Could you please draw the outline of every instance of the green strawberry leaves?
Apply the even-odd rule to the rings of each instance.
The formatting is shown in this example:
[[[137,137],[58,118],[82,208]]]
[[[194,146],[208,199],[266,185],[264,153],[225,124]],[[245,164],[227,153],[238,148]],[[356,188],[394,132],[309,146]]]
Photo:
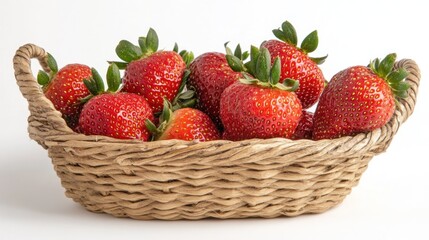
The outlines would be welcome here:
[[[312,32],[302,41],[300,49],[301,48],[305,53],[309,53],[312,52],[316,50],[318,46],[318,39],[317,30],[315,30]]]
[[[47,63],[49,68],[53,74],[56,74],[58,71],[58,66],[56,61],[53,56],[49,53],[47,53]]]
[[[108,87],[107,91],[111,92],[115,92],[118,90],[121,83],[120,71],[119,70],[118,66],[115,64],[110,64],[109,68],[108,68],[106,76]]]
[[[163,109],[159,117],[159,126],[157,127],[151,120],[147,119],[145,121],[145,125],[152,135],[152,139],[150,140],[158,140],[158,139],[163,133],[166,129],[169,123],[171,122],[173,113],[173,107],[171,103],[165,98],[164,97],[163,105]]]
[[[111,64],[110,64],[106,74],[106,78],[108,86],[108,88],[106,92],[105,87],[103,79],[99,73],[95,68],[91,68],[92,75],[89,79],[84,79],[83,81],[86,87],[87,87],[91,94],[87,97],[81,100],[84,102],[86,102],[93,97],[97,95],[104,94],[102,93],[109,92],[114,93],[118,91],[121,83],[121,79],[119,69],[117,65],[113,63]]]
[[[179,48],[177,43],[175,43],[173,49],[174,52],[178,53],[179,52]]]
[[[244,65],[247,70],[247,72],[254,76],[256,71],[256,62],[259,55],[259,48],[256,48],[258,47],[252,45],[250,51],[250,61],[249,61],[246,63]]]
[[[226,52],[226,57],[228,62],[231,63],[230,66],[234,71],[239,72],[245,71],[246,68],[242,61],[246,60],[249,56],[249,54],[247,51],[243,52],[242,52],[240,44],[237,45],[233,53],[231,49],[227,46],[229,42],[226,42],[224,45]]]
[[[388,81],[389,82],[393,84],[399,83],[400,82],[407,77],[409,73],[403,68],[399,68],[401,69],[396,69],[390,72],[386,77]]]
[[[249,55],[247,51],[243,52],[245,53],[242,52],[240,44],[238,44],[234,52],[234,56],[235,56],[241,59],[242,60],[243,60],[247,59],[248,55]]]
[[[186,69],[183,75],[181,85],[179,86],[178,93],[172,102],[172,107],[173,111],[177,110],[177,109],[189,107],[194,107],[196,103],[195,91],[190,89],[186,89],[186,84],[188,80],[190,73],[191,73],[189,69]]]
[[[299,47],[297,47],[298,41],[297,35],[296,31],[294,27],[289,21],[282,22],[281,28],[272,30],[273,34],[280,40],[285,42],[296,47],[304,53],[307,54],[313,52],[317,49],[319,41],[318,40],[318,35],[317,30],[312,31],[311,33],[306,36]],[[321,57],[314,58],[316,57],[309,57],[312,61],[319,65],[323,63],[329,55]]]
[[[40,70],[39,71],[37,75],[37,82],[45,89],[49,84],[52,80],[54,76],[59,70],[57,63],[54,57],[49,53],[48,52],[46,56],[46,60],[49,70],[49,74],[44,71]]]
[[[228,63],[232,70],[236,72],[240,72],[245,71],[246,68],[242,61],[238,58],[233,55],[226,55],[226,58]]]
[[[45,72],[41,70],[39,70],[37,77],[37,81],[40,85],[45,86],[46,86],[50,83],[51,79],[49,75]]]
[[[280,84],[281,68],[281,61],[279,57],[276,57],[272,65],[271,62],[271,57],[270,53],[267,48],[264,47],[258,48],[254,46],[251,46],[250,54],[251,60],[245,63],[237,56],[233,55],[232,51],[226,48],[227,55],[226,56],[227,61],[232,70],[243,73],[244,78],[239,81],[244,84],[258,85],[262,87],[275,88],[288,91],[294,91],[299,87],[299,82],[291,79],[286,79]]]
[[[148,129],[151,134],[152,132],[152,139],[150,140],[154,140],[154,135],[159,134],[158,131],[157,127],[156,126],[153,122],[148,119],[145,120],[145,125],[147,129]]]
[[[125,62],[115,61],[108,61],[109,65],[113,63],[121,70],[126,69],[128,63],[149,56],[154,53],[158,51],[159,44],[159,40],[158,36],[156,32],[153,28],[150,28],[146,36],[142,36],[138,38],[138,46],[134,44],[127,40],[121,40],[116,47],[115,51],[118,57]],[[179,52],[179,48],[176,42],[172,51],[179,53],[187,67],[193,61],[194,57],[193,52],[189,51],[183,50]]]
[[[128,64],[127,62],[111,61],[106,61],[110,64],[114,64],[113,63],[121,70],[127,69],[126,68]]]
[[[281,30],[279,29],[275,29],[273,30],[273,34],[279,39],[290,44],[294,46],[296,46],[298,41],[297,39],[297,35],[296,31],[294,27],[290,22],[286,21],[282,23]]]
[[[260,48],[260,53],[257,59],[256,60],[256,68],[255,77],[261,81],[264,82],[268,82],[270,79],[271,61],[271,57],[269,51],[265,48]]]
[[[299,81],[292,79],[288,78],[284,80],[283,84],[285,88],[292,92],[296,91],[299,87]]]
[[[280,80],[281,70],[281,66],[280,59],[281,58],[277,57],[276,58],[271,69],[270,74],[270,82],[272,85],[276,85]]]
[[[146,36],[139,37],[138,42],[139,45],[137,46],[127,40],[121,40],[118,44],[115,50],[117,55],[122,60],[126,63],[120,62],[115,62],[120,69],[124,69],[127,63],[150,55],[158,50],[159,40],[156,32],[154,29],[150,28]]]
[[[406,98],[408,95],[409,84],[405,80],[409,73],[403,68],[394,69],[394,65],[397,56],[395,52],[387,55],[384,59],[380,61],[380,59],[376,58],[370,62],[369,67],[375,74],[382,78],[386,80],[395,95],[399,98]]]
[[[326,55],[322,57],[309,57],[310,59],[318,65],[320,65],[324,63],[328,56],[329,55]]]
[[[185,63],[187,68],[188,68],[190,64],[194,59],[194,55],[192,51],[183,50],[179,52],[179,48],[177,43],[175,43],[173,50],[175,52],[179,54]]]
[[[146,36],[147,37],[140,37],[138,41],[143,54],[150,54],[156,52],[158,49],[159,44],[159,40],[156,32],[154,29],[150,28]]]
[[[228,43],[230,42],[226,42],[225,44],[224,42],[225,51],[226,49],[226,54],[229,55],[234,56],[242,61],[246,60],[249,56],[249,53],[247,51],[243,52],[242,51],[240,44],[237,44],[236,48],[235,49],[233,54],[232,50],[228,47]]]
[[[396,58],[396,54],[394,53],[390,54],[389,54],[380,62],[379,63],[376,69],[375,69],[377,74],[382,78],[386,78],[387,75],[392,71]]]
[[[91,68],[92,75],[90,78],[82,80],[90,92],[92,96],[91,97],[98,95],[104,92],[105,91],[104,86],[103,80],[101,76],[95,68]],[[85,100],[89,100],[89,98]]]
[[[142,57],[143,55],[142,49],[137,46],[126,40],[121,40],[115,49],[117,54],[120,59],[128,63],[132,61],[136,60]]]

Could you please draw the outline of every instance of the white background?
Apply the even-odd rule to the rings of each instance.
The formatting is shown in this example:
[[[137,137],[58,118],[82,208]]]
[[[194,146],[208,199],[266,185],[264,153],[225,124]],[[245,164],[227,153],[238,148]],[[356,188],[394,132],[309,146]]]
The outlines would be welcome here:
[[[427,32],[428,14],[423,1],[285,1],[260,0],[256,1],[89,1],[85,0],[63,1],[43,1],[1,0],[0,5],[0,78],[1,82],[0,103],[1,108],[0,121],[0,239],[128,239],[133,238],[150,239],[429,239],[427,229],[429,225],[428,134],[428,85],[425,78],[428,67]],[[91,213],[66,197],[45,150],[29,139],[27,132],[27,103],[18,90],[13,73],[12,60],[14,53],[19,46],[29,42],[43,47],[55,56],[60,66],[70,63],[79,62],[95,67],[102,73],[107,69],[106,60],[117,60],[114,49],[119,40],[127,39],[137,43],[137,37],[146,33],[150,26],[156,29],[160,38],[160,48],[171,49],[176,41],[180,47],[192,50],[197,55],[207,51],[223,51],[223,43],[231,40],[231,47],[240,42],[244,48],[273,37],[271,31],[287,19],[294,23],[301,41],[306,34],[315,29],[319,30],[319,48],[312,56],[330,55],[321,67],[327,79],[347,66],[365,65],[374,57],[382,57],[391,52],[396,52],[399,58],[412,58],[419,64],[423,77],[415,112],[399,131],[387,152],[373,158],[360,183],[345,200],[342,204],[322,214],[301,216],[293,218],[232,220],[174,221],[141,221],[114,218],[109,215]]]

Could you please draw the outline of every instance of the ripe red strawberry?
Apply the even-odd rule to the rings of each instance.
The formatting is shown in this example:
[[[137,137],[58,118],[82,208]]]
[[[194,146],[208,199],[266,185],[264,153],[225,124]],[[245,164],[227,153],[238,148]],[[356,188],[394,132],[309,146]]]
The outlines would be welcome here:
[[[89,101],[84,107],[81,114],[79,122],[81,132],[87,135],[101,135],[124,139],[140,139],[146,142],[149,138],[150,134],[146,128],[144,122],[147,119],[153,119],[153,115],[149,105],[143,97],[136,94],[120,92],[122,93],[107,93],[96,96]]]
[[[79,127],[81,132],[87,135],[102,135],[122,139],[139,139],[145,141],[149,140],[150,134],[145,125],[145,119],[154,120],[152,110],[147,102],[143,97],[136,94],[122,92],[116,93],[120,83],[119,69],[113,63],[109,68],[107,76],[109,87],[108,91],[104,93],[104,85],[102,80],[98,73],[93,68],[93,78],[84,82],[94,96],[84,105],[79,120]]]
[[[225,56],[225,54],[216,52],[208,52],[197,57],[189,66],[190,74],[187,83],[187,88],[194,90],[197,98],[197,103],[196,108],[206,113],[215,123],[222,130],[222,124],[219,115],[220,98],[223,91],[229,86],[238,80],[242,75],[241,73],[233,71],[229,66]]]
[[[120,41],[116,49],[118,56],[126,62],[119,66],[126,67],[123,79],[123,87],[122,91],[139,94],[145,98],[152,108],[155,113],[162,111],[164,97],[171,101],[176,97],[186,68],[186,63],[178,53],[174,51],[157,51],[158,47],[158,38],[156,32],[151,28],[146,37],[139,37],[139,48],[128,41],[124,40]]]
[[[302,114],[302,116],[294,133],[292,137],[292,139],[296,140],[301,139],[312,139],[313,129],[313,124],[314,114],[311,112],[304,110]]]
[[[204,141],[208,141],[220,139],[220,133],[211,119],[203,112],[193,108],[183,108],[176,110],[173,113],[171,104],[167,101],[165,101],[163,111],[160,118],[160,125],[157,129],[152,122],[147,120],[146,125],[150,131],[154,134],[154,140],[158,140],[179,139],[189,141],[195,140]]]
[[[81,99],[89,95],[90,93],[83,83],[83,79],[91,77],[91,70],[88,66],[80,64],[69,64],[65,66],[58,71],[58,67],[56,62],[52,55],[48,54],[48,64],[51,71],[49,74],[40,70],[37,77],[39,84],[43,85],[43,90],[45,95],[53,104],[56,109],[61,112],[68,125],[74,130],[77,125],[77,121],[83,104],[81,104]]]
[[[314,31],[307,36],[302,42],[301,47],[297,47],[297,36],[294,27],[286,20],[282,25],[282,30],[276,29],[272,32],[282,41],[274,40],[269,40],[262,43],[262,46],[268,49],[271,55],[273,62],[276,57],[280,58],[282,64],[281,69],[282,74],[280,79],[290,78],[299,81],[299,87],[296,93],[301,102],[304,109],[309,108],[317,102],[323,90],[325,82],[325,79],[321,70],[317,65],[323,63],[327,56],[319,58],[310,58],[307,54],[316,50],[318,43],[318,38],[317,31]]]
[[[395,110],[395,95],[398,97],[406,97],[409,86],[403,79],[408,75],[406,69],[397,69],[393,70],[393,66],[396,59],[396,54],[389,54],[386,58],[381,61],[377,59],[371,62],[370,67],[360,66],[351,67],[337,73],[328,84],[321,97],[316,110],[314,118],[314,126],[313,139],[317,140],[322,139],[330,139],[348,135],[354,135],[358,133],[370,131],[383,126],[389,121]]]
[[[271,67],[271,57],[267,49],[262,47],[259,51],[253,47],[251,55],[252,57],[250,63],[255,65],[253,73],[256,79],[244,73],[245,79],[241,79],[237,82],[226,88],[221,97],[220,108],[220,115],[224,128],[223,138],[229,140],[239,140],[255,138],[262,138],[262,139],[279,137],[290,138],[294,132],[301,117],[302,111],[302,107],[300,102],[295,93],[289,91],[298,88],[297,82],[292,80],[294,87],[287,86],[292,81],[288,80],[281,84],[279,83],[280,75],[280,59],[276,58],[272,68]],[[243,71],[245,68],[242,62],[237,58],[231,55],[227,55],[228,62],[234,70]]]

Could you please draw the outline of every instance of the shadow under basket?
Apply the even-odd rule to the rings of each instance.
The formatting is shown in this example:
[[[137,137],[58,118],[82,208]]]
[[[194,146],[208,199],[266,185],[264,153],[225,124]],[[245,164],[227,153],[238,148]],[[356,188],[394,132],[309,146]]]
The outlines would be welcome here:
[[[415,104],[420,78],[419,68],[413,60],[405,59],[396,62],[395,67],[403,67],[410,72],[407,80],[410,85],[408,98],[400,100],[394,115],[388,124],[371,132],[329,140],[292,140],[280,138],[266,139],[254,139],[234,142],[224,140],[204,142],[193,142],[177,140],[167,140],[151,142],[143,142],[136,140],[123,140],[102,136],[87,136],[73,132],[66,124],[61,115],[44,95],[31,70],[31,58],[37,58],[45,71],[49,71],[47,66],[45,50],[33,44],[27,44],[18,49],[13,60],[16,79],[22,94],[28,101],[30,113],[28,130],[30,137],[46,149],[68,197],[79,203],[90,211],[107,213],[117,217],[128,217],[136,219],[161,219],[165,220],[188,219],[217,218],[225,219],[232,218],[295,216],[306,213],[321,213],[339,204],[351,191],[352,187],[356,186],[372,157],[386,150],[400,126],[412,114]]]

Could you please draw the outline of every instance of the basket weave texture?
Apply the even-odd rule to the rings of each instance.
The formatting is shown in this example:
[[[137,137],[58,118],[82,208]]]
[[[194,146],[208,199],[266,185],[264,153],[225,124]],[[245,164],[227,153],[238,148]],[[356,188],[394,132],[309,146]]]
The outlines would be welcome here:
[[[306,140],[292,140],[280,138],[266,139],[255,139],[233,142],[224,140],[204,142],[193,142],[177,140],[167,140],[151,142],[143,142],[135,140],[122,140],[101,136],[87,136],[73,132],[66,124],[61,115],[44,95],[32,72],[30,59],[34,58],[38,59],[43,69],[48,72],[45,50],[33,44],[26,44],[18,49],[13,60],[16,79],[22,94],[28,101],[30,113],[28,120],[28,130],[30,137],[46,149],[63,186],[66,190],[66,195],[92,212],[103,212],[119,217],[128,217],[136,219],[161,219],[165,220],[213,218],[233,218],[295,216],[306,213],[321,213],[339,204],[351,191],[352,187],[356,186],[372,157],[386,150],[400,126],[412,113],[415,105],[420,76],[419,68],[413,60],[404,59],[396,63],[395,67],[403,67],[411,73],[406,79],[411,86],[409,90],[409,97],[401,100],[390,122],[380,129],[350,137],[316,141]]]

